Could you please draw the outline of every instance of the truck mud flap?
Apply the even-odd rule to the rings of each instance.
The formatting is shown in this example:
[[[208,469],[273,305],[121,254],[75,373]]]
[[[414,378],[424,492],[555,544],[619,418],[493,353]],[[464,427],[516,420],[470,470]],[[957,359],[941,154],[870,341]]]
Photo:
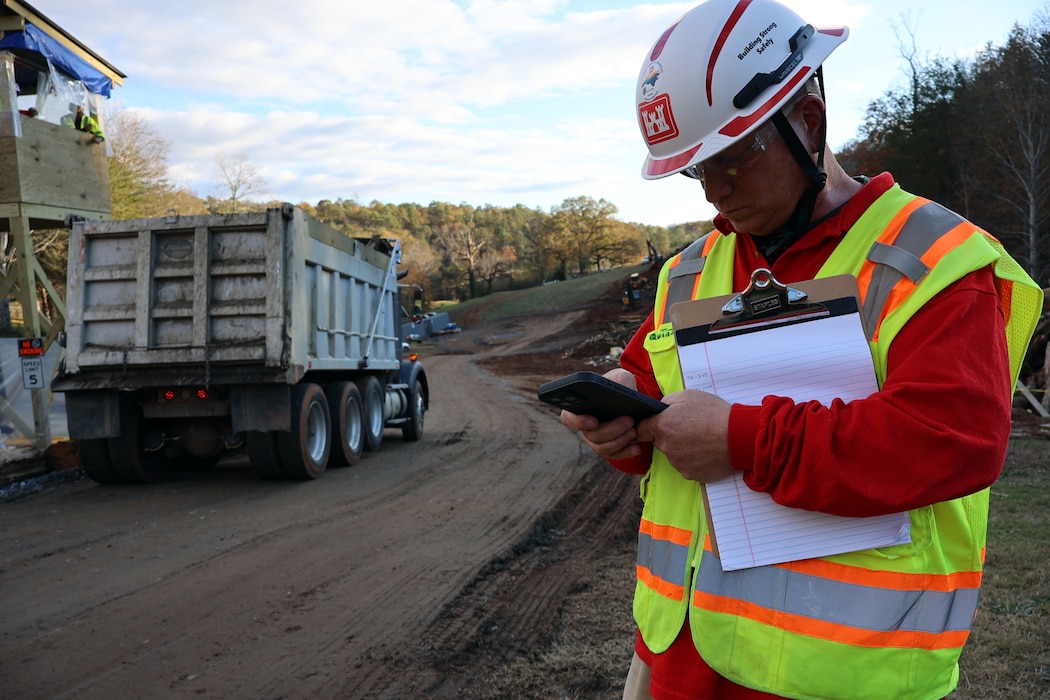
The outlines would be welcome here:
[[[66,394],[67,427],[70,437],[74,439],[91,439],[115,437],[120,436],[119,394],[115,391],[71,391]]]
[[[231,390],[230,399],[232,429],[236,432],[253,430],[265,432],[274,431],[289,431],[291,427],[291,386],[284,384],[278,385],[256,385],[242,386]]]

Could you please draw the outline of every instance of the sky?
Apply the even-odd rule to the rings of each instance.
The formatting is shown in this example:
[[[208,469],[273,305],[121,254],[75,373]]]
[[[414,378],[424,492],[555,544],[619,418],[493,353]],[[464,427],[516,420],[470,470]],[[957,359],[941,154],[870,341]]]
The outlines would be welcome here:
[[[639,175],[646,152],[635,118],[635,79],[651,44],[695,2],[611,0],[336,0],[184,0],[178,3],[113,0],[75,3],[68,0],[30,0],[33,6],[128,76],[104,106],[104,111],[133,110],[169,143],[169,180],[202,196],[229,196],[220,185],[216,157],[244,155],[266,182],[259,199],[315,203],[322,199],[427,205],[432,202],[510,207],[518,204],[548,212],[568,198],[585,196],[615,204],[620,220],[662,226],[711,218],[714,212],[696,181],[676,176],[648,182]],[[857,135],[868,104],[903,82],[906,67],[899,38],[913,35],[918,58],[969,56],[989,44],[1002,45],[1014,24],[1030,25],[1043,0],[788,0],[788,5],[814,26],[848,26],[850,38],[825,61],[830,146],[839,148]]]

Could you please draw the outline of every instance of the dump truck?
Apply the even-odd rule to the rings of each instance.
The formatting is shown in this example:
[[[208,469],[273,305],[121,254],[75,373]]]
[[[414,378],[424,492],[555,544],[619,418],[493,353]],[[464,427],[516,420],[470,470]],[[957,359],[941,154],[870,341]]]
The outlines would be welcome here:
[[[407,355],[401,335],[400,248],[394,239],[350,237],[287,204],[261,212],[112,221],[75,221],[71,223],[63,359],[51,389],[65,394],[69,436],[78,446],[83,468],[92,479],[104,483],[155,482],[185,468],[212,468],[225,456],[245,454],[253,470],[264,479],[316,479],[330,466],[350,465],[381,445],[385,428],[399,428],[405,441],[420,440],[431,394],[424,368],[415,355]]]

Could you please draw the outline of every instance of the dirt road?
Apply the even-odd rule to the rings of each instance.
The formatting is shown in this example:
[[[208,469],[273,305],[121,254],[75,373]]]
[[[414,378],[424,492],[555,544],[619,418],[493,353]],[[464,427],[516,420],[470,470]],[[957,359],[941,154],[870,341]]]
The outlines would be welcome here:
[[[382,448],[353,467],[329,471],[319,480],[303,483],[258,481],[245,462],[155,486],[102,487],[84,479],[0,508],[0,698],[385,698],[458,696],[455,668],[483,636],[499,635],[498,655],[510,658],[536,644],[591,553],[622,533],[637,495],[636,484],[603,468],[555,418],[517,385],[477,367],[472,354],[445,354],[426,359],[434,397],[422,441],[410,444],[388,430]],[[448,344],[453,352],[507,356],[560,329],[569,319],[507,326],[484,339],[465,333]],[[573,540],[577,556],[528,559],[550,545],[552,539]]]

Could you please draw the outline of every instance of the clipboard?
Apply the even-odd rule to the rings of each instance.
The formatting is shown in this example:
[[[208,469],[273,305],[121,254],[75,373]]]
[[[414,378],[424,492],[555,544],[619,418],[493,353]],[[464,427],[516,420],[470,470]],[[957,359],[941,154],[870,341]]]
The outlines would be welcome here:
[[[765,267],[753,271],[750,285],[741,293],[674,304],[670,311],[685,388],[711,392],[731,402],[758,405],[766,395],[786,396],[797,401],[818,400],[826,406],[836,399],[847,401],[866,397],[879,389],[861,317],[857,280],[849,274],[783,285]],[[848,518],[787,507],[775,503],[769,495],[749,490],[740,472],[701,487],[712,547],[726,571],[888,546],[910,542],[910,516],[905,512],[867,518]]]
[[[847,274],[805,281],[789,287],[778,282],[767,268],[758,268],[752,274],[750,285],[741,293],[677,303],[671,307],[670,315],[677,342],[690,344],[738,333],[756,332],[770,327],[804,322],[839,314],[859,312],[860,306],[859,289],[855,276]]]

